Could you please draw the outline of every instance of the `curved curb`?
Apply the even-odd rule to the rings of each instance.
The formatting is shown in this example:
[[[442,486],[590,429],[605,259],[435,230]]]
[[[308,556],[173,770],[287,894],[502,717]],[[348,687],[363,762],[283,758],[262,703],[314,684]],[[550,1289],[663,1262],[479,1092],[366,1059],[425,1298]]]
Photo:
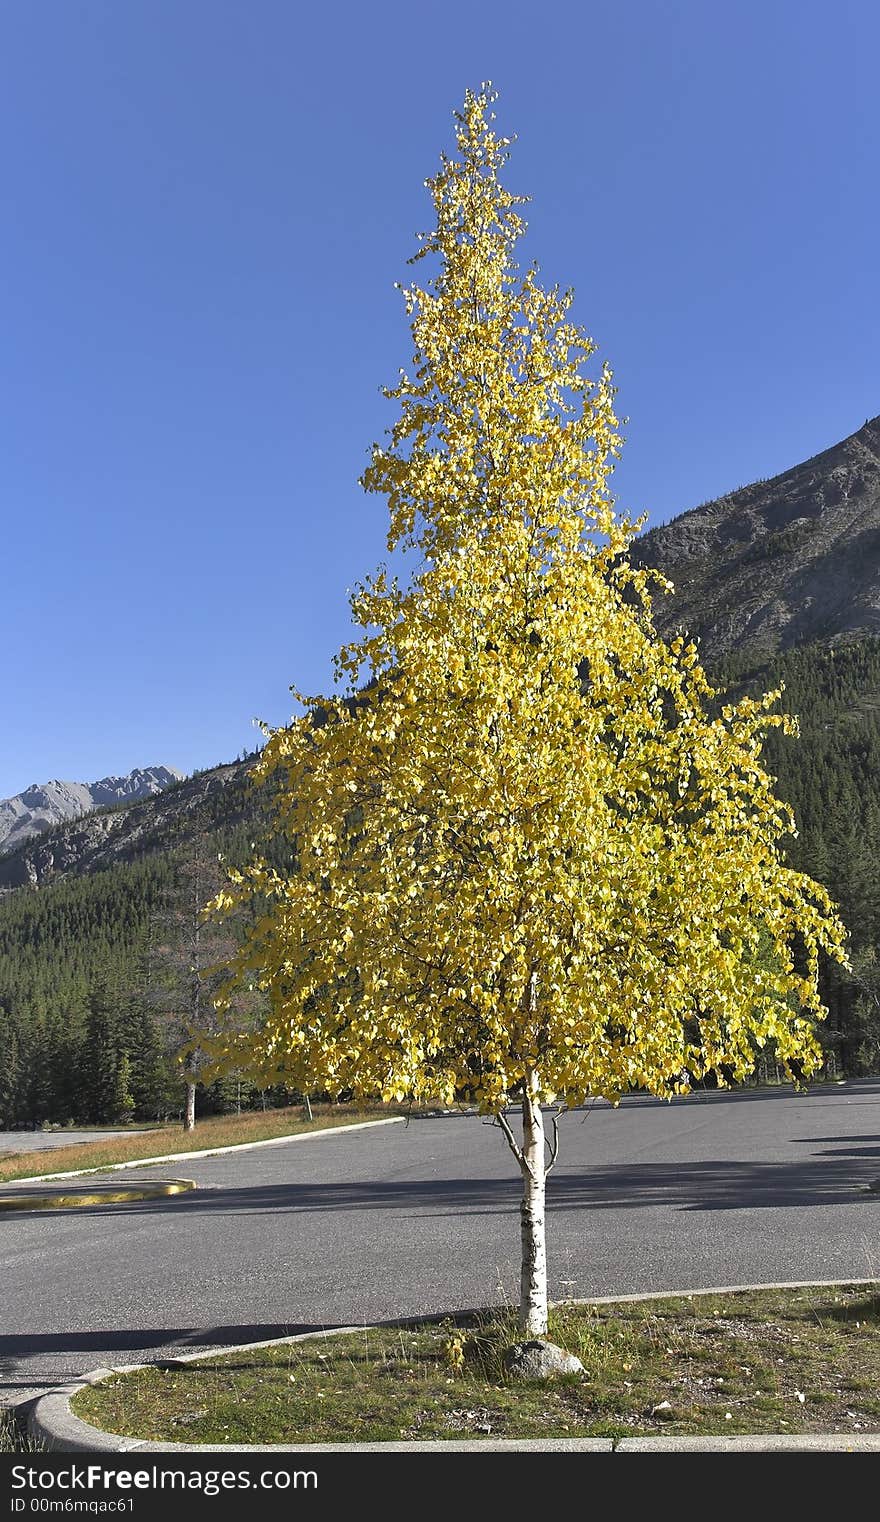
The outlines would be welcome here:
[[[29,1211],[71,1208],[133,1202],[168,1197],[195,1190],[195,1180],[177,1179],[165,1181],[151,1181],[122,1188],[110,1186],[64,1194],[40,1194],[0,1195],[0,1211]]]
[[[39,1397],[27,1410],[27,1431],[51,1451],[115,1453],[197,1453],[215,1452],[320,1454],[445,1452],[617,1453],[700,1452],[736,1453],[755,1452],[880,1452],[880,1434],[744,1434],[737,1436],[666,1435],[630,1438],[441,1440],[414,1442],[277,1444],[253,1445],[158,1442],[108,1433],[74,1415],[70,1403],[79,1392],[110,1377],[153,1368],[173,1368],[214,1357],[360,1332],[364,1326],[348,1326],[205,1350],[148,1363],[98,1368]],[[607,1305],[775,1289],[820,1288],[855,1285],[878,1285],[877,1279],[855,1279],[764,1283],[680,1291],[670,1290],[613,1297],[594,1297],[557,1303],[584,1305]],[[453,1314],[443,1313],[383,1323],[402,1327],[468,1319],[491,1309]]]

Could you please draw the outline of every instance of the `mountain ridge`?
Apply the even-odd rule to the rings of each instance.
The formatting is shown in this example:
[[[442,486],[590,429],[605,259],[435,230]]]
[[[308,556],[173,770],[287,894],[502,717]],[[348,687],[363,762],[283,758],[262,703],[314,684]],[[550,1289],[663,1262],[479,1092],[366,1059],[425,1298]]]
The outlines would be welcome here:
[[[68,875],[82,876],[136,860],[158,850],[166,852],[190,845],[198,837],[251,820],[258,829],[260,805],[256,791],[249,786],[248,776],[254,757],[194,773],[150,795],[58,822],[38,836],[29,837],[0,856],[0,894],[19,888],[37,888]]]
[[[173,767],[153,766],[135,769],[125,776],[108,776],[91,783],[73,782],[56,778],[44,783],[34,783],[20,793],[0,801],[0,855],[9,853],[48,829],[101,808],[154,796],[173,783],[182,781],[185,775]]]
[[[832,643],[880,633],[880,419],[878,415],[846,438],[770,479],[753,483],[691,509],[641,535],[632,545],[632,562],[660,570],[675,586],[672,596],[654,598],[655,619],[661,633],[685,632],[699,641],[701,660],[711,663],[736,652],[769,655],[807,643]]]

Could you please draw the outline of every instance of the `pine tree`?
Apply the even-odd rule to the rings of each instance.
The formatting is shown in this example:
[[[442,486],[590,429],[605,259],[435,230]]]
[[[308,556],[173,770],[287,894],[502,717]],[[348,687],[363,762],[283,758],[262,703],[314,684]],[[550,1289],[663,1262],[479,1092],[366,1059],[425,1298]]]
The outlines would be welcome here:
[[[119,1120],[118,1109],[121,1096],[119,1074],[124,1052],[120,1039],[118,1005],[119,991],[110,975],[104,975],[89,996],[79,1089],[83,1109],[82,1118],[92,1123],[105,1124]]]
[[[126,1053],[121,1050],[117,1052],[110,1099],[108,1119],[112,1122],[125,1124],[131,1120],[135,1107],[130,1087],[131,1079],[131,1062]]]

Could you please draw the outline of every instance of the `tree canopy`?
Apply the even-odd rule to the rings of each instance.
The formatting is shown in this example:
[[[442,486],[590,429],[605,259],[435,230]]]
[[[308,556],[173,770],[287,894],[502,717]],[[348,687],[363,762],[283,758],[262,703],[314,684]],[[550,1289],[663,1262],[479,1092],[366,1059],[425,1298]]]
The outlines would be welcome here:
[[[725,1081],[745,1076],[771,1038],[781,1062],[807,1074],[817,1065],[818,956],[844,960],[844,931],[825,888],[784,863],[780,843],[795,825],[760,757],[767,731],[794,723],[773,709],[778,693],[720,705],[692,644],[658,637],[650,603],[667,585],[659,573],[633,567],[626,552],[639,526],[616,508],[609,485],[621,443],[610,370],[591,375],[595,344],[569,317],[572,294],[539,284],[537,267],[516,264],[523,202],[501,183],[510,143],[495,132],[491,93],[479,90],[456,116],[457,151],[428,183],[436,221],[415,255],[427,278],[403,289],[413,337],[414,363],[386,393],[398,410],[386,442],[374,445],[362,485],[389,502],[388,550],[409,554],[407,577],[379,568],[351,596],[358,637],[336,656],[337,694],[300,697],[304,715],[270,734],[255,775],[275,780],[279,828],[295,843],[297,871],[282,873],[260,858],[237,874],[213,905],[219,913],[252,902],[255,921],[234,966],[235,980],[265,989],[270,1011],[262,1030],[213,1049],[270,1081],[448,1103],[464,1097],[499,1120],[524,1172],[524,1326],[541,1331],[544,1163],[541,1104],[619,1097],[635,1087],[670,1096],[709,1072]],[[523,1146],[515,1142],[506,1111],[523,1105]]]

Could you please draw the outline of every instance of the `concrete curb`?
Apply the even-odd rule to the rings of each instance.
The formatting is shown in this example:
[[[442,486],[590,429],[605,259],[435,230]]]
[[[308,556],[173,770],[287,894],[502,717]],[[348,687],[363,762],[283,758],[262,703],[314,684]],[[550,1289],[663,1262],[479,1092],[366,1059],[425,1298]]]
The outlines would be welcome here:
[[[39,1397],[27,1410],[28,1433],[51,1451],[114,1453],[287,1453],[298,1454],[452,1452],[608,1453],[880,1452],[880,1434],[745,1434],[737,1436],[660,1436],[614,1439],[515,1439],[333,1444],[206,1445],[148,1441],[105,1432],[78,1418],[69,1405],[79,1391],[112,1376],[153,1368],[173,1368],[217,1356],[362,1332],[364,1326],[349,1326],[200,1351],[150,1363],[96,1369]],[[877,1279],[832,1280],[764,1283],[572,1300],[561,1303],[583,1305],[608,1305],[776,1289],[825,1288],[848,1285],[878,1285]],[[400,1326],[466,1320],[492,1309],[486,1308],[450,1314],[441,1313],[382,1324]]]
[[[123,1188],[94,1186],[76,1192],[45,1194],[35,1192],[13,1195],[0,1193],[0,1211],[30,1211],[89,1207],[132,1202],[168,1197],[194,1190],[196,1185],[194,1180],[176,1179],[165,1181],[148,1181]]]
[[[613,1451],[627,1453],[692,1453],[705,1452],[728,1453],[783,1452],[880,1452],[880,1434],[853,1435],[839,1434],[794,1434],[790,1435],[768,1434],[744,1435],[729,1438],[671,1437],[657,1437],[626,1439],[618,1441]]]
[[[406,1120],[407,1116],[393,1116],[377,1120],[326,1127],[313,1131],[221,1147],[179,1152],[80,1169],[26,1177],[8,1181],[16,1186],[100,1174],[132,1168],[150,1167],[168,1162],[218,1156],[226,1154],[310,1140],[330,1135],[398,1123]]]

